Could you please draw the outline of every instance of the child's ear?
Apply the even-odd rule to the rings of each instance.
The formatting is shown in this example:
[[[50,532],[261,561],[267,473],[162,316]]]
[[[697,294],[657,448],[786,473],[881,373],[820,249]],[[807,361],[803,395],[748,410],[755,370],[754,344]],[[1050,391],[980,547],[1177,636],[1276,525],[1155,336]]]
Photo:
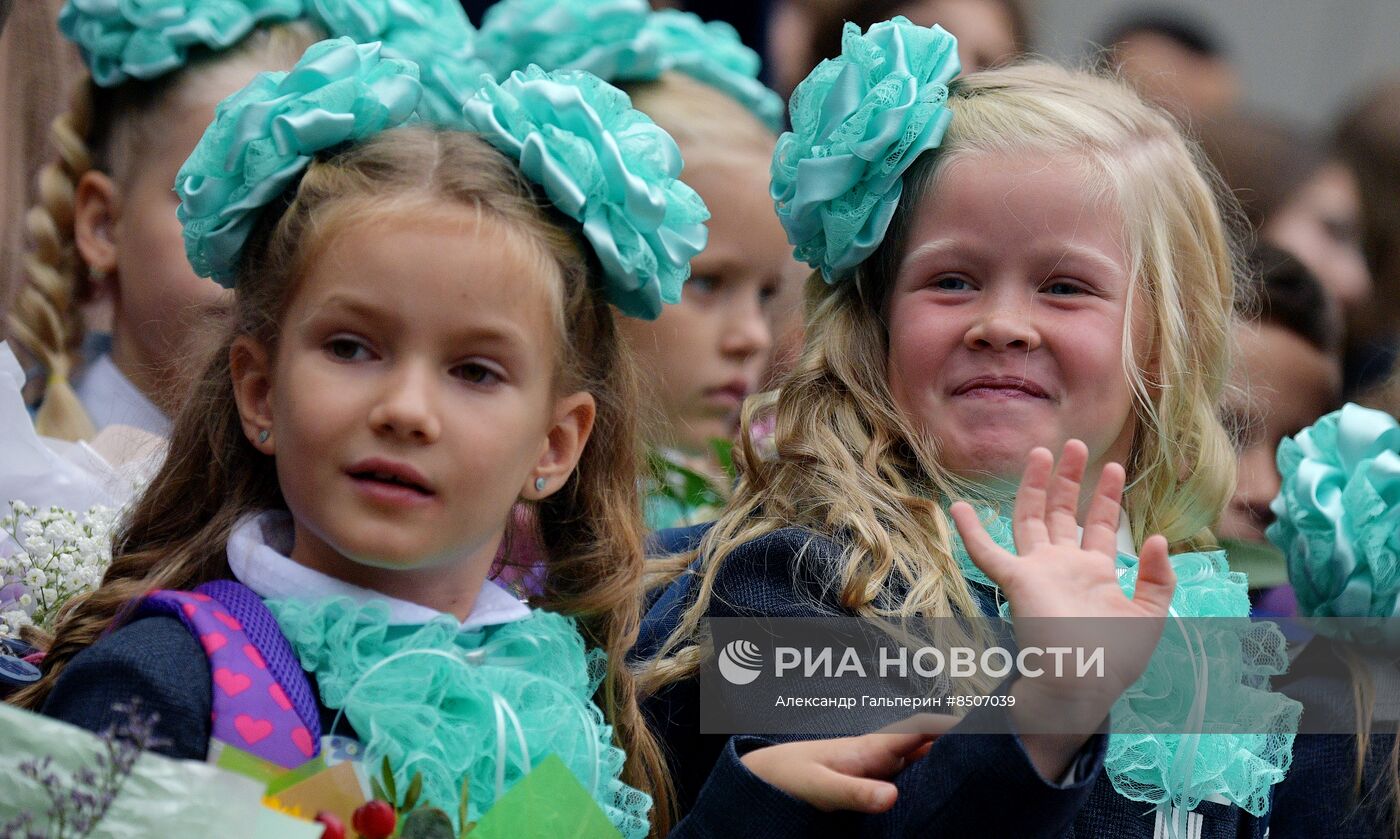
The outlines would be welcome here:
[[[74,237],[76,247],[94,282],[94,295],[99,297],[109,293],[113,286],[110,277],[115,274],[117,266],[117,245],[113,231],[120,212],[120,197],[118,188],[109,176],[97,170],[90,170],[82,175],[78,182],[74,196]]]
[[[547,435],[545,448],[535,467],[528,476],[520,497],[526,500],[537,501],[549,496],[562,487],[578,463],[590,436],[596,414],[596,403],[591,393],[579,392],[556,400],[553,421]]]
[[[230,370],[235,398],[245,436],[256,449],[267,455],[275,455],[275,440],[271,407],[272,371],[270,355],[262,345],[248,335],[237,337],[229,351]]]

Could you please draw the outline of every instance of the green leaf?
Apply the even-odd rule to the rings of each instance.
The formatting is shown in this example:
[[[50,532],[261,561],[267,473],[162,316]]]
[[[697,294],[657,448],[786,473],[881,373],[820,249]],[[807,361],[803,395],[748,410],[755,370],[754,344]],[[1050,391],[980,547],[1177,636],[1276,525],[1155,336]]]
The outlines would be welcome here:
[[[382,759],[381,774],[383,782],[383,788],[387,795],[387,801],[392,804],[397,804],[398,801],[396,783],[390,764],[388,757],[386,756]]]
[[[415,772],[401,808],[399,808],[402,813],[413,809],[418,802],[421,792],[423,784],[423,779],[421,773]]]
[[[436,808],[424,807],[412,811],[404,819],[399,836],[403,839],[458,839],[450,819],[445,812]]]
[[[372,799],[388,801],[389,797],[385,791],[377,778],[371,777],[370,779]]]
[[[458,839],[461,839],[469,833],[474,826],[474,823],[468,823],[469,803],[469,779],[464,779],[462,784],[461,793],[459,799],[458,812],[459,817],[458,822],[461,826],[461,833]]]

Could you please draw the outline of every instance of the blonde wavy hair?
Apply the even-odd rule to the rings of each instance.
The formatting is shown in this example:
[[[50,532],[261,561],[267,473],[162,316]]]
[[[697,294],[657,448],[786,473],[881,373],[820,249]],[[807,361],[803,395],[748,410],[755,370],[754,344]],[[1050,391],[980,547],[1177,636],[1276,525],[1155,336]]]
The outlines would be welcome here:
[[[76,248],[74,225],[75,197],[80,179],[93,169],[110,174],[120,187],[126,187],[141,164],[141,152],[155,132],[164,131],[176,114],[193,104],[214,101],[233,88],[231,74],[242,84],[260,70],[289,69],[322,34],[308,23],[297,22],[256,30],[234,48],[216,53],[198,50],[186,68],[150,81],[132,80],[110,89],[96,86],[88,76],[78,80],[68,110],[53,121],[49,134],[58,158],[39,171],[38,201],[25,216],[32,247],[24,260],[24,278],[16,294],[7,324],[9,338],[46,371],[35,426],[40,434],[68,440],[90,439],[95,429],[68,380],[78,365],[85,331],[82,308],[93,296],[93,279]]]
[[[719,569],[739,545],[784,527],[799,527],[844,544],[844,554],[830,567],[793,571],[802,577],[828,580],[841,608],[877,620],[978,615],[979,609],[951,551],[954,532],[945,506],[978,491],[940,465],[937,441],[926,438],[896,407],[887,385],[888,337],[884,309],[921,198],[937,187],[939,170],[951,160],[975,154],[1048,154],[1083,162],[1089,186],[1117,203],[1131,269],[1130,312],[1144,306],[1150,321],[1144,347],[1136,347],[1130,328],[1123,335],[1123,371],[1133,393],[1137,427],[1127,468],[1125,504],[1135,542],[1162,532],[1175,550],[1195,550],[1213,544],[1212,527],[1234,485],[1235,454],[1217,413],[1229,367],[1236,252],[1225,222],[1226,195],[1205,160],[1169,117],[1114,80],[1045,63],[1030,63],[971,75],[955,82],[950,95],[951,122],[939,151],[921,157],[907,173],[898,211],[880,248],[858,268],[854,280],[827,286],[817,274],[808,280],[806,341],[796,367],[781,384],[775,403],[749,405],[739,458],[743,473],[729,506],[701,543],[696,596],[642,679],[646,691],[692,675],[698,663],[702,624]],[[747,426],[758,411],[771,411],[776,423],[776,458],[758,458]],[[649,582],[662,586],[686,572],[694,553],[654,563]]]
[[[244,436],[235,403],[228,350],[239,336],[250,336],[274,354],[281,320],[309,263],[340,231],[378,219],[412,217],[445,206],[466,208],[520,233],[539,253],[543,277],[555,276],[555,388],[559,394],[587,391],[595,398],[597,422],[577,468],[560,490],[534,506],[547,565],[539,606],[576,618],[587,644],[607,653],[607,671],[596,698],[626,755],[624,782],[654,795],[653,835],[664,836],[670,826],[670,784],[659,748],[640,715],[634,679],[624,662],[639,630],[644,554],[638,476],[640,461],[635,416],[637,378],[615,331],[614,315],[598,287],[601,270],[575,224],[562,216],[525,180],[518,168],[476,135],[414,127],[397,129],[311,164],[288,203],[266,211],[245,246],[239,270],[233,320],[222,345],[177,416],[166,461],[115,537],[112,562],[99,589],[66,605],[47,646],[42,678],[15,696],[17,705],[38,709],[71,659],[122,619],[130,605],[155,588],[187,590],[209,580],[231,578],[225,549],[233,525],[249,512],[285,508],[272,458],[259,453]]]

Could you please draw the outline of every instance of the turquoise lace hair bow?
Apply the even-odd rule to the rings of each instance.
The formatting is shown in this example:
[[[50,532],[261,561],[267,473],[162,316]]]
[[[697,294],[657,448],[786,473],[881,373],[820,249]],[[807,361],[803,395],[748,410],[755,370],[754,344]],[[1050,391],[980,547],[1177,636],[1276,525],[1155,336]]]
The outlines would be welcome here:
[[[1280,444],[1276,459],[1282,478],[1281,491],[1270,507],[1278,519],[1267,529],[1268,538],[1284,552],[1301,616],[1321,619],[1317,628],[1353,641],[1400,646],[1400,638],[1389,619],[1400,617],[1400,423],[1384,412],[1348,404]]]
[[[305,15],[304,0],[67,0],[59,13],[59,30],[77,45],[96,85],[112,88],[132,78],[149,80],[184,66],[191,48],[202,47],[217,51],[232,47],[259,25],[297,20]]]
[[[940,27],[922,28],[901,17],[873,25],[863,36],[854,24],[846,23],[840,57],[822,61],[794,91],[789,104],[793,130],[780,136],[773,160],[771,194],[796,258],[821,271],[828,284],[845,279],[879,247],[902,195],[904,173],[920,155],[939,146],[951,118],[948,85],[961,71],[955,38]]]
[[[1288,662],[1285,638],[1274,623],[1248,621],[1249,603],[1245,576],[1230,571],[1223,551],[1178,553],[1170,558],[1178,580],[1162,637],[1143,675],[1112,705],[1113,730],[1108,739],[1104,768],[1116,791],[1128,799],[1187,812],[1209,797],[1219,796],[1258,817],[1269,811],[1272,786],[1282,780],[1291,764],[1292,748],[1302,713],[1301,704],[1268,689],[1269,678],[1284,673]],[[1006,550],[1015,551],[1010,520],[985,511],[982,517],[992,538]],[[973,562],[956,534],[953,546],[962,573],[970,581],[1000,591]],[[1136,585],[1138,558],[1121,553],[1117,560],[1119,585],[1130,595]],[[1001,616],[1012,618],[1009,603],[1001,603]],[[1234,618],[1227,621],[1195,621],[1191,618]],[[1230,733],[1193,733],[1220,728]]]
[[[664,303],[678,303],[691,259],[706,246],[708,210],[694,190],[678,180],[683,161],[672,137],[631,105],[627,95],[587,71],[549,71],[532,66],[497,83],[486,81],[464,108],[465,124],[514,160],[560,211],[578,222],[602,265],[605,297],[624,314],[643,319],[656,319]]]
[[[503,0],[487,9],[477,44],[477,55],[499,79],[534,64],[549,70],[585,70],[613,84],[654,81],[667,71],[681,72],[715,88],[736,100],[776,131],[782,124],[782,100],[758,80],[761,61],[757,53],[743,44],[734,28],[725,22],[705,22],[692,13],[669,10],[653,12],[647,0]]]
[[[240,252],[262,208],[282,195],[302,175],[318,152],[365,138],[411,119],[421,95],[417,64],[382,57],[378,43],[360,45],[345,37],[314,43],[290,72],[261,73],[248,85],[219,104],[214,120],[177,174],[175,189],[181,200],[177,214],[183,226],[186,253],[196,273],[231,288],[235,280]]]
[[[462,106],[479,85],[482,77],[490,70],[476,55],[476,32],[458,0],[306,0],[310,17],[322,25],[331,36],[348,36],[358,43],[381,42],[384,57],[416,62],[420,67],[423,96],[418,108],[418,115],[427,122],[450,127],[460,126]]]

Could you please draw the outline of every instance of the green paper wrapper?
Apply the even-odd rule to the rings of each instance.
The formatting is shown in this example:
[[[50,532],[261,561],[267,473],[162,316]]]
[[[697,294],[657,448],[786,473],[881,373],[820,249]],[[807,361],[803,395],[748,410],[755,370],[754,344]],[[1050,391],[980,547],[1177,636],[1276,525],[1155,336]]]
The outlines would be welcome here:
[[[545,759],[495,803],[483,816],[469,835],[473,839],[621,839],[621,835],[613,826],[603,811],[559,758],[551,755]]]

